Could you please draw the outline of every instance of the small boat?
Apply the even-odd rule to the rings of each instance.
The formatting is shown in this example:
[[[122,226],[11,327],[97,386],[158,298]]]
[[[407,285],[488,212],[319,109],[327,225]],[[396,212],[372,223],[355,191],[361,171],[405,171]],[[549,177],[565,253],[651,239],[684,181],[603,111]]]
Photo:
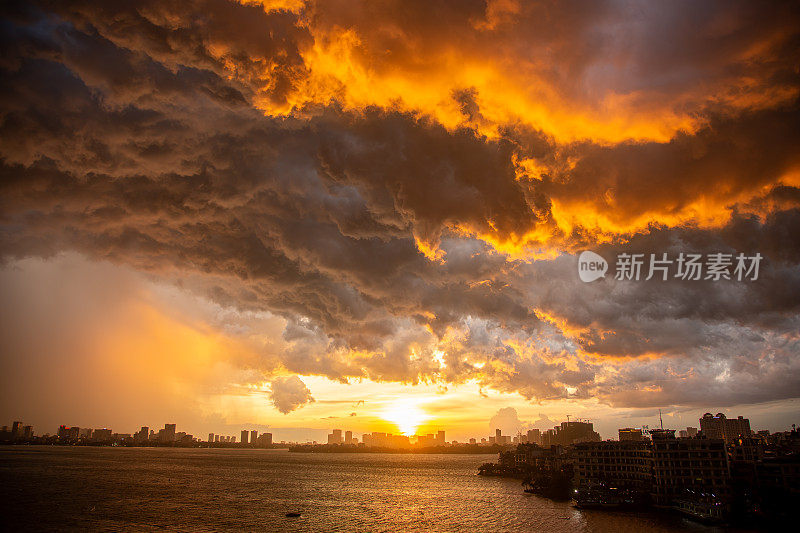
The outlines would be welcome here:
[[[298,512],[288,512],[284,515],[287,517],[300,517],[302,513]]]

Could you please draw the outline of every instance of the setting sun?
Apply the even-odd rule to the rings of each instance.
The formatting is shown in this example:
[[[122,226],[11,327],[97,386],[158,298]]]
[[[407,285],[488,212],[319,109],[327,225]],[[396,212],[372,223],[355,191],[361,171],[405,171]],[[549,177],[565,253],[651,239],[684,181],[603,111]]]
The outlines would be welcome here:
[[[381,413],[381,417],[397,426],[400,432],[405,435],[410,436],[415,434],[419,426],[431,417],[419,406],[418,401],[405,399],[406,400],[397,400],[390,405],[386,410]]]

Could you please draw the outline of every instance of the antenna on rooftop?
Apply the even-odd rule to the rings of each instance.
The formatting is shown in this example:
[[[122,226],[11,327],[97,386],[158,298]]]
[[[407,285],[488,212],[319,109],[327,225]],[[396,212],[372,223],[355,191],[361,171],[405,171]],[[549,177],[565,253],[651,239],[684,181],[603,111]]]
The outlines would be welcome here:
[[[661,409],[659,409],[659,414],[660,426],[663,431],[663,420],[662,416]]]
[[[569,420],[571,415],[566,415],[567,420],[568,424],[570,420]]]

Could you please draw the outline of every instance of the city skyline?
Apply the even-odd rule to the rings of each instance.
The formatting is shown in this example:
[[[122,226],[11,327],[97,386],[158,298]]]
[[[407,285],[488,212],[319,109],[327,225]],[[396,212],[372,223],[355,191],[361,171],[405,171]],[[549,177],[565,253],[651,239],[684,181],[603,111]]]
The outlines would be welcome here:
[[[533,427],[528,424],[521,426],[515,431],[505,431],[497,426],[485,435],[446,439],[447,428],[436,427],[429,432],[425,430],[412,435],[396,432],[373,431],[358,433],[344,426],[315,430],[325,434],[326,438],[289,439],[282,437],[281,428],[256,429],[251,425],[239,430],[230,430],[225,434],[209,432],[207,439],[203,439],[204,433],[192,434],[187,431],[177,431],[178,424],[168,423],[161,429],[142,425],[137,432],[114,431],[111,427],[91,427],[61,424],[55,432],[41,431],[35,434],[33,425],[22,421],[14,421],[11,427],[3,425],[3,430],[15,436],[37,437],[73,434],[72,438],[82,438],[90,440],[110,440],[113,434],[117,439],[130,438],[135,442],[173,442],[185,437],[195,442],[252,444],[252,438],[268,436],[268,443],[303,444],[356,444],[393,447],[397,445],[382,441],[380,445],[374,440],[367,441],[364,437],[405,439],[405,445],[427,446],[449,444],[454,441],[461,444],[502,445],[535,442],[546,446],[554,431],[577,424],[594,436],[590,440],[606,441],[613,440],[639,440],[652,429],[670,428],[680,437],[694,437],[699,432],[710,438],[724,439],[727,444],[736,435],[767,431],[771,433],[796,429],[796,423],[773,431],[757,421],[758,426],[751,428],[749,418],[740,414],[730,418],[724,413],[707,412],[697,418],[694,426],[675,427],[675,420],[668,417],[666,426],[661,412],[656,424],[643,424],[639,426],[618,427],[613,436],[601,436],[594,428],[596,420],[574,417],[558,423],[548,419],[546,423],[556,423],[550,427]],[[504,424],[498,421],[495,426]],[[98,432],[103,435],[99,439]]]

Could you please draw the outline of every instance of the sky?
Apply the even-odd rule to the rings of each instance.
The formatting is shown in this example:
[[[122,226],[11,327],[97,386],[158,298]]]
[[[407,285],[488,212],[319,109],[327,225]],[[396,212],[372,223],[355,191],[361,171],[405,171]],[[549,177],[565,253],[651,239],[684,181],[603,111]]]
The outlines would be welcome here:
[[[484,1],[308,0],[83,1],[3,3],[0,58],[0,419],[31,422],[39,434],[63,424],[128,431],[172,422],[195,435],[269,429],[280,439],[323,439],[330,429],[422,433],[445,429],[449,440],[553,427],[569,416],[590,419],[604,438],[615,437],[617,427],[656,425],[660,408],[669,427],[696,426],[704,411],[749,416],[755,429],[786,430],[800,418],[800,14],[793,2]],[[620,254],[761,256],[757,279],[615,278]],[[588,283],[579,278],[578,256],[589,249],[609,261],[607,276]]]

